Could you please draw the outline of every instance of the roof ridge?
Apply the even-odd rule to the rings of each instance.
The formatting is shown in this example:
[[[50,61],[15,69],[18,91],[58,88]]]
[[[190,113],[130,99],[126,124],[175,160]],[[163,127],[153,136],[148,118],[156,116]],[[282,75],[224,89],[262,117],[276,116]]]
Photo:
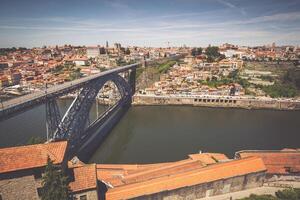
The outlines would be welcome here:
[[[55,150],[59,147],[55,146],[59,143],[63,143],[63,141],[59,141],[57,142],[52,142],[43,144],[45,145],[40,144],[42,148],[43,149],[48,152],[51,156],[53,156],[55,160],[52,161],[56,162],[54,161],[59,161],[58,157],[57,156],[52,150],[52,149],[48,147],[53,146],[51,147],[55,148]]]
[[[227,167],[231,165],[238,165],[236,164],[241,163],[246,164],[244,163],[245,161],[249,162],[253,160],[260,160],[263,164],[265,166],[261,158],[257,157],[247,157],[242,159],[230,161],[228,162],[218,163],[211,165],[201,167],[203,168],[198,169],[193,169],[188,171],[182,172],[178,174],[172,174],[168,175],[168,177],[174,177],[178,176],[182,174],[186,174],[188,176],[192,174],[190,173],[194,173],[197,170],[197,173],[202,173],[206,171],[211,171],[216,169],[217,168],[222,168]],[[167,177],[165,176],[160,177],[154,178],[155,179],[159,179]],[[134,183],[130,183],[126,185],[136,184]],[[148,180],[145,181],[149,181],[154,180],[152,179]]]
[[[200,164],[202,163],[198,160],[188,159],[184,159],[186,160],[182,160],[186,162],[179,163],[175,162],[169,165],[164,166],[156,168],[149,169],[144,171],[141,171],[136,173],[130,174],[125,176],[125,179],[129,179],[140,176],[146,174],[159,171],[164,170],[170,168],[180,167],[190,164],[194,163],[198,163]]]
[[[53,145],[51,143],[47,143],[47,144],[42,146],[42,148],[46,151],[52,156],[55,158],[55,161],[53,159],[54,163],[57,159],[58,160],[57,156],[52,152],[51,152],[49,148],[50,144]]]
[[[26,147],[39,146],[45,143],[40,143],[38,144],[34,144],[24,145],[16,146],[8,147],[0,148],[0,151],[4,151],[10,149],[20,149]]]
[[[207,180],[207,173],[214,173],[214,169],[211,165],[210,167],[206,167],[199,170],[193,170],[192,173],[182,173],[177,175],[173,175],[161,177],[154,180],[149,180],[142,182],[124,185],[122,186],[110,189],[110,192],[107,194],[113,199],[118,196],[123,195],[127,193],[129,198],[136,197],[137,193],[141,192],[142,188],[144,188],[148,191],[146,192],[144,190],[144,195],[149,193],[161,191],[164,187],[164,189],[172,190],[182,186],[178,185],[178,180],[183,179],[182,181],[186,182],[183,186],[188,186],[197,184],[207,181],[219,180],[217,179],[221,177],[216,176],[218,175],[212,177]],[[249,173],[265,171],[265,167],[262,160],[256,157],[249,159],[242,159],[245,161],[242,166],[247,166],[247,169],[243,170],[239,170],[240,168],[233,167],[233,169],[228,166],[218,166],[219,170],[224,171],[224,170],[230,173],[227,175],[223,175],[222,174],[223,178],[228,178],[234,175],[241,175]],[[239,163],[239,161],[232,161],[235,165]],[[173,184],[171,183],[174,181],[176,182],[177,179],[177,183]]]

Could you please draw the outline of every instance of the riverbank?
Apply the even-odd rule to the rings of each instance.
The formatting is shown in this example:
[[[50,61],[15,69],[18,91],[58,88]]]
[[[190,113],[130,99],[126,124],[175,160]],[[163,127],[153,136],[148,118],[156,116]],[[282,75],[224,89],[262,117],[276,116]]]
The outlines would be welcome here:
[[[189,95],[144,95],[138,94],[133,96],[133,105],[178,105],[184,106],[185,105],[205,107],[211,107],[232,108],[255,109],[263,109],[286,110],[300,110],[300,100],[282,99],[265,98],[245,97],[225,96]]]

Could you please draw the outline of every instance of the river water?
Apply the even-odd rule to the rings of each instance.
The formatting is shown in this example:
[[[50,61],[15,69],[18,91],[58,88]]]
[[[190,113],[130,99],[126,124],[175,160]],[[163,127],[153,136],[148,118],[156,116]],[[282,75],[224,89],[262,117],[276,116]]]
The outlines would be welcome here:
[[[201,152],[220,152],[232,157],[236,151],[246,149],[281,149],[286,147],[291,148],[300,147],[300,111],[245,110],[241,109],[229,109],[175,106],[138,106],[129,108],[129,110],[114,129],[91,157],[90,162],[105,163],[145,163],[173,161],[186,158],[188,154]],[[45,107],[42,105],[8,120],[0,122],[0,147],[4,147],[25,144],[29,138],[35,136],[46,137],[45,120]],[[71,102],[70,100],[59,100],[59,106],[63,113]],[[96,108],[94,104],[91,113],[91,119],[96,116]],[[103,111],[105,107],[99,106],[99,112]]]

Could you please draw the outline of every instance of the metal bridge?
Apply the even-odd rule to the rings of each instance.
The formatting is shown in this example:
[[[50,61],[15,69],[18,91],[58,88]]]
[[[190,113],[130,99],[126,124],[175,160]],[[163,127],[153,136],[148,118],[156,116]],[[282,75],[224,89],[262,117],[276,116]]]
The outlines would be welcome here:
[[[67,139],[69,147],[69,154],[75,155],[82,146],[87,145],[90,140],[96,136],[92,133],[100,128],[103,133],[99,135],[102,139],[118,121],[127,110],[131,104],[132,96],[135,92],[135,84],[136,68],[140,65],[137,63],[106,71],[98,74],[86,77],[48,88],[46,88],[42,91],[27,95],[3,102],[0,111],[0,121],[7,119],[32,108],[37,105],[46,104],[46,110],[47,140],[52,141]],[[99,92],[108,81],[113,82],[117,89],[120,95],[118,102],[111,106],[100,116],[93,122],[89,124],[89,112]],[[79,92],[62,118],[57,104],[56,99],[63,96],[76,91]]]

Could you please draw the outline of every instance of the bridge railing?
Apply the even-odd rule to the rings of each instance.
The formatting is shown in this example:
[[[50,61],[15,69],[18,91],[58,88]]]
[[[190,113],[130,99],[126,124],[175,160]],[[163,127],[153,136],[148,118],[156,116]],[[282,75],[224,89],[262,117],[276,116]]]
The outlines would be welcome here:
[[[0,111],[11,108],[11,107],[38,99],[39,98],[47,97],[47,95],[50,95],[56,92],[62,91],[67,89],[69,88],[78,89],[83,84],[96,78],[108,76],[112,74],[119,73],[126,71],[130,69],[138,67],[139,64],[140,66],[140,63],[136,63],[134,64],[128,65],[120,67],[114,68],[116,69],[109,70],[93,75],[74,80],[74,81],[67,82],[62,84],[53,86],[40,91],[29,94],[16,98],[1,102],[0,109]]]

